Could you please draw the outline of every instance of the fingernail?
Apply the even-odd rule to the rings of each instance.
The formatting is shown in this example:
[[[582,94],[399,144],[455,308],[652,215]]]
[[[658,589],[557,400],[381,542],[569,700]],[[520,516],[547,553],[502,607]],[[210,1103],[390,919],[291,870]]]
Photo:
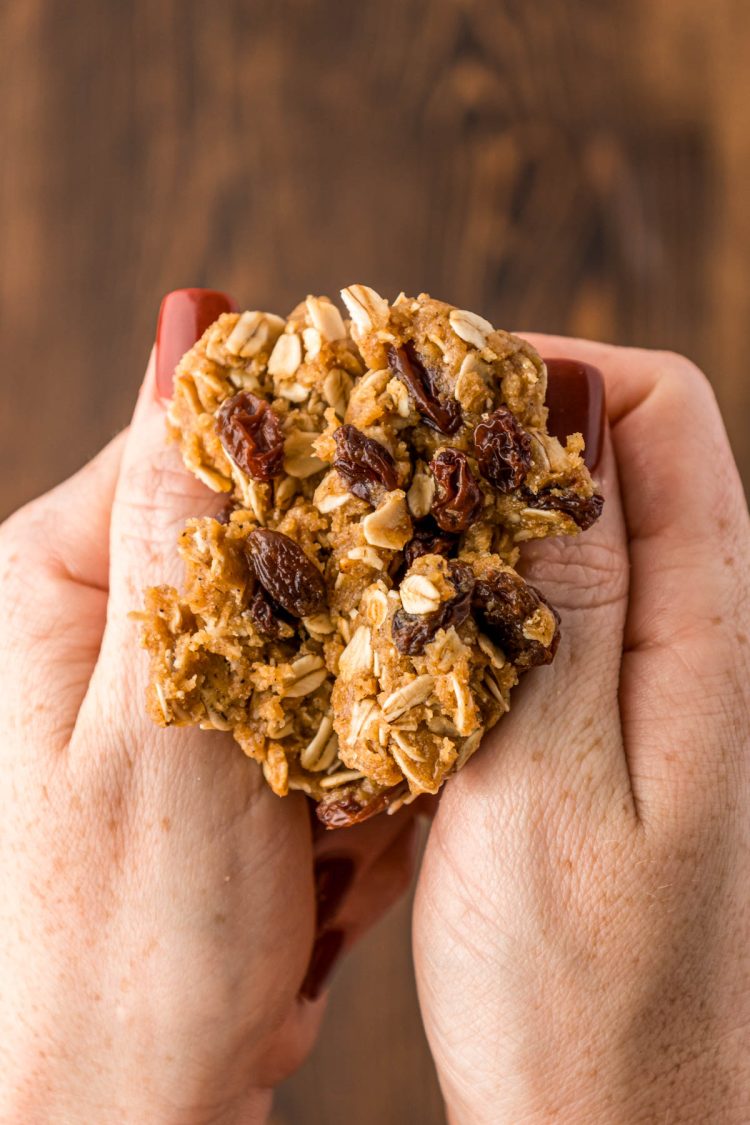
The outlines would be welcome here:
[[[564,359],[546,359],[548,373],[547,404],[549,408],[548,427],[551,433],[564,443],[568,435],[577,432],[582,433],[585,443],[584,459],[589,469],[595,470],[600,460],[603,442],[605,411],[604,379],[598,368],[576,360]]]
[[[172,291],[166,295],[161,303],[156,332],[156,378],[158,393],[166,399],[172,395],[174,371],[181,358],[195,343],[209,326],[223,313],[237,310],[234,301],[224,293],[215,290],[191,288]]]
[[[314,871],[317,909],[316,919],[318,930],[323,929],[336,913],[351,885],[355,874],[355,863],[350,857],[341,856],[321,858],[315,865]]]
[[[440,798],[437,794],[435,796],[424,794],[413,803],[414,812],[417,816],[422,817],[431,822],[436,815],[440,805]]]
[[[317,814],[317,804],[315,800],[309,797],[306,797],[307,806],[309,817],[312,839],[313,843],[326,835],[326,828],[321,822]]]
[[[333,969],[343,944],[345,934],[339,930],[330,930],[319,935],[315,942],[306,975],[300,988],[300,996],[311,1001],[317,999],[324,987]]]

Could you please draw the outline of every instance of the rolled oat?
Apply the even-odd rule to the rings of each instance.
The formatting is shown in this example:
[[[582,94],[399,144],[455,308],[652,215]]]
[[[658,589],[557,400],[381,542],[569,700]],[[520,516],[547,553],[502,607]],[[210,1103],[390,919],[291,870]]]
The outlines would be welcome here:
[[[560,636],[553,607],[516,572],[520,544],[531,538],[577,534],[597,518],[602,506],[583,462],[580,434],[562,444],[546,432],[546,367],[531,345],[472,313],[423,296],[388,301],[367,286],[353,284],[341,294],[350,322],[329,298],[308,296],[286,319],[258,311],[223,314],[179,363],[167,421],[188,468],[211,489],[231,495],[232,516],[189,520],[178,544],[187,571],[184,591],[165,586],[147,590],[141,631],[152,662],[147,708],[159,725],[193,724],[231,732],[246,754],[258,761],[277,795],[299,789],[318,802],[318,817],[330,827],[348,825],[436,790],[477,751],[483,733],[508,710],[511,690],[524,670],[552,660]]]

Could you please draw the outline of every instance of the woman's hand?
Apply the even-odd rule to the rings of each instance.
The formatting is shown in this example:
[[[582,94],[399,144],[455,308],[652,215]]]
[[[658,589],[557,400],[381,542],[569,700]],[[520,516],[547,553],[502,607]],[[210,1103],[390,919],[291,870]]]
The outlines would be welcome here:
[[[160,731],[143,714],[147,662],[129,613],[140,606],[145,585],[181,580],[175,542],[183,520],[218,508],[215,498],[183,469],[174,447],[166,447],[163,394],[177,358],[230,302],[221,295],[194,291],[171,294],[163,305],[157,351],[148,369],[131,427],[77,476],[15,515],[0,530],[0,692],[3,703],[0,845],[0,1117],[6,1122],[251,1122],[265,1118],[270,1088],[302,1060],[315,1038],[324,1003],[315,999],[334,960],[408,885],[415,830],[410,811],[313,839],[306,800],[298,794],[279,801],[228,735],[191,729]],[[315,862],[318,888],[318,939],[316,933]]]
[[[748,514],[727,439],[709,384],[690,362],[674,356],[541,337],[532,340],[545,356],[565,355],[597,365],[605,374],[610,427],[599,472],[606,500],[603,519],[577,541],[547,541],[528,553],[528,575],[563,613],[562,642],[553,666],[532,673],[480,754],[446,789],[431,834],[419,884],[415,918],[415,954],[423,1015],[453,1123],[746,1122],[750,1117],[750,929],[749,828],[750,638]]]

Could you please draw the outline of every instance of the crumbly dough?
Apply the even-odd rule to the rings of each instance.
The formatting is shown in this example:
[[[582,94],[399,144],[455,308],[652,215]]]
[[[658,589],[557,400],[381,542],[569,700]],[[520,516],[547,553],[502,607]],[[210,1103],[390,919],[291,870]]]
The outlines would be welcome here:
[[[165,586],[147,590],[141,633],[152,662],[147,707],[155,722],[230,730],[245,753],[259,762],[275,793],[303,790],[318,803],[318,815],[329,827],[349,824],[438,789],[476,751],[483,733],[508,710],[511,690],[526,669],[552,660],[559,636],[557,613],[514,570],[524,540],[585,530],[602,508],[583,460],[581,435],[572,435],[565,446],[546,432],[546,366],[528,343],[427,295],[388,302],[367,286],[355,285],[341,292],[350,320],[327,298],[308,297],[286,320],[260,311],[222,315],[179,363],[168,418],[188,469],[229,502],[219,517],[189,520],[178,543],[187,571],[184,591]]]

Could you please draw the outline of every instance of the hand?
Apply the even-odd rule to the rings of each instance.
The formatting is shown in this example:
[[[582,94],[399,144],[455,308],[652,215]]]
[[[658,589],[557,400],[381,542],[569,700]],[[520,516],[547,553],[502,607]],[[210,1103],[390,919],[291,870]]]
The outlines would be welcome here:
[[[747,507],[710,385],[689,361],[669,355],[543,337],[531,339],[545,356],[568,355],[602,368],[610,421],[599,475],[606,499],[602,520],[577,541],[548,541],[527,552],[527,574],[562,612],[562,642],[553,666],[530,675],[480,753],[446,789],[429,838],[415,909],[415,959],[424,1018],[452,1123],[746,1122],[749,1118],[750,926],[748,747],[750,696]]]
[[[0,530],[0,694],[4,723],[0,777],[0,927],[0,1117],[5,1121],[180,1122],[252,1122],[265,1117],[272,1087],[304,1058],[317,1032],[325,1001],[316,999],[336,955],[382,914],[409,882],[415,828],[411,810],[313,840],[307,802],[299,793],[279,801],[228,735],[191,729],[158,730],[143,714],[147,661],[129,613],[140,606],[145,585],[181,580],[175,542],[184,519],[219,508],[220,502],[184,470],[174,447],[166,447],[163,399],[176,360],[228,303],[220,294],[172,294],[163,305],[156,357],[152,356],[131,427],[78,475],[14,516]],[[318,878],[318,940],[313,949],[316,925],[314,861]]]

